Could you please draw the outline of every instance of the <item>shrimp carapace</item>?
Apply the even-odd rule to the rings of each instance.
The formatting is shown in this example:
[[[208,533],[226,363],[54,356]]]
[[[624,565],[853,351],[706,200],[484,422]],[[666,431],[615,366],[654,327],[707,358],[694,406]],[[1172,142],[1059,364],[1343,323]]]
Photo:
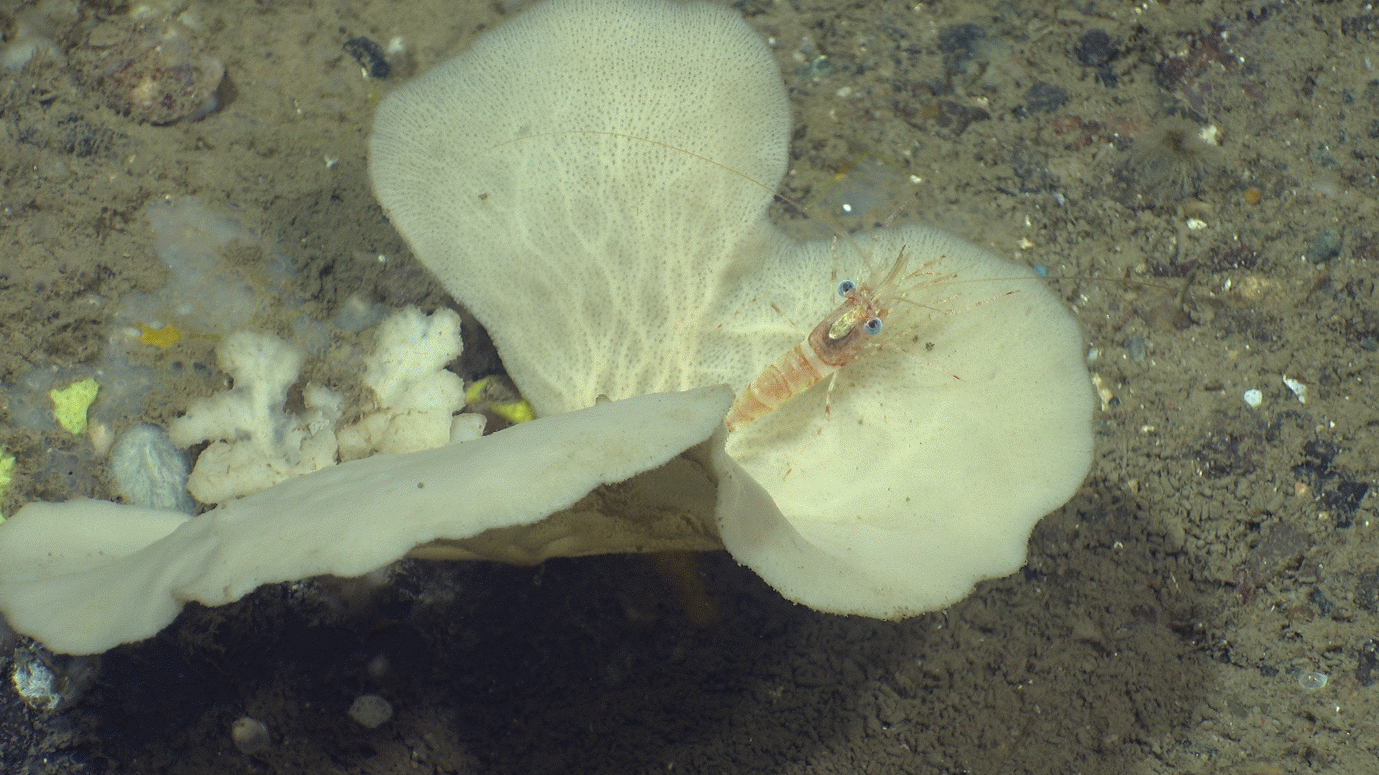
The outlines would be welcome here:
[[[849,280],[840,281],[837,290],[843,301],[812,329],[803,341],[761,372],[740,394],[724,419],[730,432],[758,418],[828,377],[835,376],[838,371],[873,345],[872,337],[881,332],[886,318],[897,303],[910,300],[904,298],[918,283],[903,284],[926,271],[929,266],[943,257],[927,263],[913,272],[906,273],[907,256],[903,246],[891,266],[878,270],[860,284]]]

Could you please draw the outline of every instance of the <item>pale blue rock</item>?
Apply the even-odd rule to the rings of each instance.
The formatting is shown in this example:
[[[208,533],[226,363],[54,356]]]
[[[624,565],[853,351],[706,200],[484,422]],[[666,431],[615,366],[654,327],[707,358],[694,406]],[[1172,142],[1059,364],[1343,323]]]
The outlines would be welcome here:
[[[142,424],[127,429],[116,441],[111,452],[110,469],[115,489],[127,503],[140,506],[176,510],[191,514],[194,509],[194,502],[186,488],[190,466],[185,452],[173,445],[164,429],[148,424]]]

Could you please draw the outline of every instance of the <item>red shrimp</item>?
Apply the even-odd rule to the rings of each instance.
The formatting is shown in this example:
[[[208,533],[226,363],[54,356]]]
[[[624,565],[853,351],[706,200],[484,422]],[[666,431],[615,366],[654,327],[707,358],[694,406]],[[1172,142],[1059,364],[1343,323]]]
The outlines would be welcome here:
[[[838,371],[865,351],[873,336],[881,332],[886,316],[913,289],[914,284],[901,288],[903,282],[923,272],[924,267],[905,275],[907,257],[902,246],[894,263],[887,269],[878,270],[860,284],[847,280],[840,282],[837,291],[845,299],[817,325],[802,342],[768,367],[743,390],[725,416],[725,425],[732,431],[764,415],[827,377],[836,377]]]

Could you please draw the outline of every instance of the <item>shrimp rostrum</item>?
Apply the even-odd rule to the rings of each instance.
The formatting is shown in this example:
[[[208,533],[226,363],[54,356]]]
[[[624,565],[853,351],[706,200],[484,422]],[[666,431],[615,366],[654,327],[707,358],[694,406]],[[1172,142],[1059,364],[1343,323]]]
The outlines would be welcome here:
[[[929,279],[929,265],[943,259],[936,259],[910,272],[906,271],[908,259],[903,246],[891,266],[878,269],[860,283],[845,279],[838,284],[837,291],[843,300],[800,343],[763,371],[741,392],[725,417],[725,422],[730,432],[757,419],[827,378],[835,378],[840,369],[878,345],[874,338],[882,331],[887,318],[900,303],[911,302],[906,296]],[[923,274],[927,280],[916,280]]]

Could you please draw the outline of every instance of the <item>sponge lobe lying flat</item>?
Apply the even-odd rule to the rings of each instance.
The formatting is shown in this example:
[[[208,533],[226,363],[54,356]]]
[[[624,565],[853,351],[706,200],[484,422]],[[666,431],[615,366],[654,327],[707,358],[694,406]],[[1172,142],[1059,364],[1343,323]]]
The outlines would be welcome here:
[[[720,386],[677,394],[650,395],[522,424],[483,438],[406,455],[381,455],[320,470],[231,502],[193,519],[181,513],[88,500],[28,504],[0,528],[0,609],[14,630],[38,639],[55,652],[80,654],[101,652],[116,645],[149,637],[172,621],[187,600],[215,606],[239,599],[259,585],[325,574],[353,577],[378,569],[430,541],[467,539],[489,531],[531,524],[572,505],[600,484],[619,482],[661,465],[722,431],[720,420],[733,396]],[[580,535],[585,551],[601,550],[608,535]]]

